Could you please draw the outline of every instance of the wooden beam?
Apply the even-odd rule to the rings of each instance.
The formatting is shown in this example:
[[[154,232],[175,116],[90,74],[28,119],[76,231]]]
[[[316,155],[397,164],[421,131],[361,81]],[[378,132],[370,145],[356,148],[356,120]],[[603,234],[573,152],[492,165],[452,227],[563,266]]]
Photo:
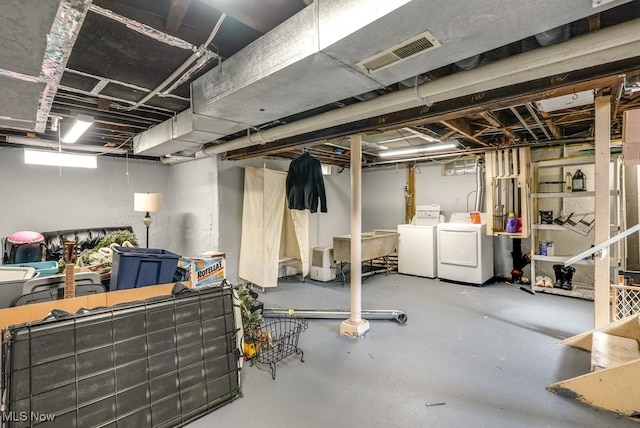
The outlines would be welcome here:
[[[192,0],[172,0],[171,2],[166,24],[166,32],[172,35],[176,35],[182,25],[183,20],[190,5]]]
[[[595,244],[598,244],[610,238],[610,177],[609,173],[610,161],[611,96],[600,96],[595,99],[595,209],[596,213],[594,231]],[[602,328],[610,323],[610,261],[609,257],[595,258],[594,287],[594,316],[595,328]]]
[[[471,126],[467,120],[462,118],[460,119],[451,119],[444,121],[440,121],[440,123],[449,128],[452,129],[461,134],[466,138],[482,146],[486,147],[490,146],[487,143],[475,137]]]
[[[101,110],[110,110],[111,100],[104,98],[98,98],[98,109]]]
[[[558,126],[555,124],[553,119],[549,114],[549,113],[542,111],[539,112],[539,113],[547,127],[555,138],[557,139],[561,139],[562,137],[562,133]]]
[[[469,104],[469,97],[466,96],[439,102],[428,108],[421,106],[331,127],[239,150],[230,151],[227,155],[228,160],[235,160],[239,154],[255,157],[269,154],[274,150],[322,140],[381,129],[381,125],[388,129],[415,126],[458,118],[466,115],[504,108],[517,104],[536,101],[541,99],[568,94],[605,86],[610,86],[619,80],[618,74],[637,68],[638,56],[630,59],[563,74],[562,79],[553,76],[493,90],[485,92],[483,97],[473,97],[475,104]]]
[[[410,224],[414,217],[416,212],[416,197],[415,193],[416,189],[415,182],[415,163],[410,165],[407,169],[407,174],[406,193],[405,197],[406,201],[405,214],[405,223]]]
[[[594,32],[600,30],[601,28],[601,24],[600,13],[596,13],[598,14],[593,15],[588,18],[588,22],[589,30],[590,32]]]

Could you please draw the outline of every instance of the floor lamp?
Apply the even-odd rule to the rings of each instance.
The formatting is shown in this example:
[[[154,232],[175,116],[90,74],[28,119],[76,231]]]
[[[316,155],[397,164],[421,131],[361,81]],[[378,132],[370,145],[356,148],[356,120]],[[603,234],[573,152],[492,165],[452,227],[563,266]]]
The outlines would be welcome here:
[[[146,247],[149,248],[149,226],[153,222],[149,212],[157,212],[161,210],[162,200],[162,193],[134,193],[134,211],[143,212],[147,212],[143,220],[146,228]]]

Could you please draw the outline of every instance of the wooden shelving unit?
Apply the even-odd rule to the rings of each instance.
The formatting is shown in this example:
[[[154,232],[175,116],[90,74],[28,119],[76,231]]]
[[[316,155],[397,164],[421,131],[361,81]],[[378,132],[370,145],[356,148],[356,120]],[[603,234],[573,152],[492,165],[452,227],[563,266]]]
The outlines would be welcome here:
[[[485,159],[486,173],[485,177],[486,187],[487,233],[494,236],[507,235],[513,238],[528,238],[530,233],[529,187],[528,183],[529,175],[529,166],[531,162],[530,148],[523,148],[503,149],[487,153]],[[496,210],[496,206],[502,206],[505,218],[508,212],[514,212],[516,216],[522,218],[522,231],[518,233],[507,233],[504,229],[504,219],[500,220],[499,216]]]
[[[552,210],[554,220],[561,216],[566,217],[573,212],[592,212],[595,219],[598,215],[594,200],[597,192],[590,190],[577,192],[540,192],[540,183],[545,182],[545,178],[562,179],[567,171],[574,173],[577,168],[591,168],[595,161],[595,156],[578,157],[538,161],[531,164],[531,192],[530,215],[532,220],[531,229],[531,278],[533,291],[594,300],[593,268],[595,264],[594,260],[583,260],[575,263],[576,274],[572,283],[572,290],[535,286],[536,278],[542,271],[554,281],[552,264],[562,264],[574,255],[586,250],[594,244],[594,234],[591,230],[584,236],[560,224],[540,224],[539,210]],[[621,160],[615,157],[611,162],[612,188],[609,193],[610,199],[611,236],[618,234],[620,227],[620,177]],[[554,255],[540,255],[539,250],[539,242],[553,239],[555,244],[560,243],[558,252],[558,245],[553,245],[556,249]],[[612,246],[608,256],[611,269],[618,269],[621,251],[619,246]],[[573,245],[569,245],[569,240]]]

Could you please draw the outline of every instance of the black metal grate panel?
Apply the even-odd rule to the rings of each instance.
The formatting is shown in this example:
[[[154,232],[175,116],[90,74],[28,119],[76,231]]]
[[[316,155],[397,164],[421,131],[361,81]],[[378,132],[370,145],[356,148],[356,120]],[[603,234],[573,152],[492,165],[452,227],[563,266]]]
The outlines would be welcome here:
[[[55,419],[45,426],[78,427],[96,426],[139,427],[180,426],[240,396],[238,377],[238,355],[232,293],[229,288],[204,290],[178,297],[170,297],[118,306],[74,318],[8,327],[3,336],[3,388],[7,393],[4,402],[6,414],[16,415],[25,414],[55,415]],[[38,420],[7,420],[7,427],[35,426]]]

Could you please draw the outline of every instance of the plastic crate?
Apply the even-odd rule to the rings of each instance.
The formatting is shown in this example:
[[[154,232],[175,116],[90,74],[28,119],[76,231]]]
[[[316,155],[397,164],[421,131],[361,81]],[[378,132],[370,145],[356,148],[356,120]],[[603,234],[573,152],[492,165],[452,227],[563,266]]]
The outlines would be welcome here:
[[[178,260],[180,256],[166,250],[130,247],[114,247],[113,254],[110,285],[109,286],[109,291],[124,289],[138,288],[144,286],[169,283],[174,282],[174,275],[176,271]]]
[[[46,261],[42,262],[34,262],[14,264],[2,265],[9,267],[31,267],[35,268],[38,275],[40,277],[52,276],[58,273],[59,267],[58,262],[54,261]]]
[[[32,267],[21,267],[2,265],[0,268],[0,309],[9,307],[13,305],[16,299],[22,295],[24,283],[36,275],[36,270]]]

